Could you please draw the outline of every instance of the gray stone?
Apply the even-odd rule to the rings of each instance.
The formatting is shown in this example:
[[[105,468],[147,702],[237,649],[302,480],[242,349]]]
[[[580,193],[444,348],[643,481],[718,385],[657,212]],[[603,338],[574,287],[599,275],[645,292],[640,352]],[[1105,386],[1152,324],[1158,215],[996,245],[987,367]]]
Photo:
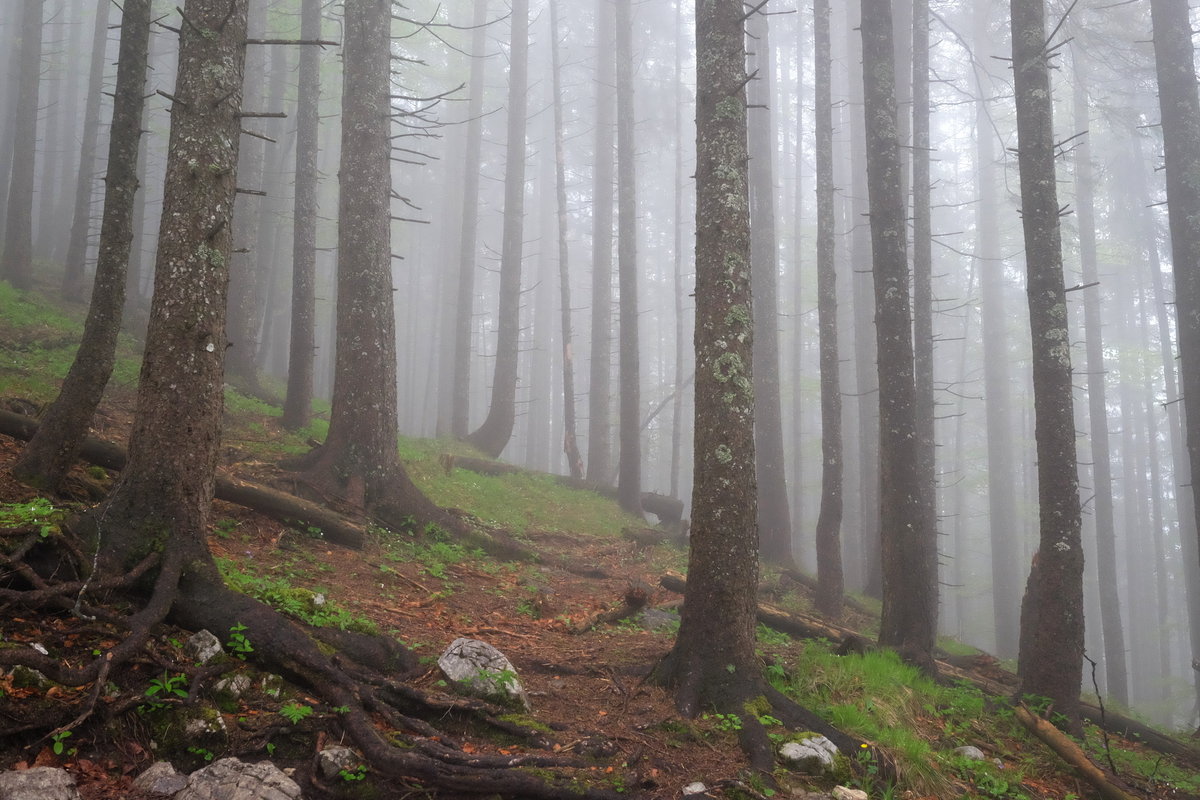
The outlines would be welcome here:
[[[187,641],[185,649],[198,663],[205,663],[224,651],[218,638],[206,629],[193,634]]]
[[[977,747],[969,745],[956,748],[953,751],[954,754],[973,761],[980,761],[985,759],[985,754]]]
[[[37,670],[23,665],[17,665],[8,673],[14,688],[33,689],[43,692],[47,691],[55,685],[46,675]]]
[[[63,769],[51,767],[35,767],[27,770],[0,772],[0,797],[4,800],[81,800],[73,777]]]
[[[824,736],[816,735],[798,742],[787,742],[780,748],[780,757],[793,768],[803,773],[817,776],[834,774],[836,767],[836,757],[839,753],[838,748]]]
[[[528,698],[511,662],[496,648],[482,641],[461,637],[452,642],[438,659],[438,665],[445,677],[469,694],[521,706],[528,711],[531,707]]]
[[[201,714],[188,720],[185,724],[185,733],[191,738],[208,736],[227,733],[227,728],[222,717],[214,710],[209,713],[203,713],[205,709],[201,709]]]
[[[868,794],[863,791],[842,786],[836,786],[832,792],[832,797],[836,800],[869,800]]]
[[[152,794],[172,796],[186,787],[188,780],[187,776],[179,773],[169,762],[160,761],[154,763],[134,780],[134,786]]]
[[[691,796],[703,794],[707,793],[708,787],[702,782],[697,781],[689,784],[682,789],[682,794],[686,796]]]
[[[680,621],[680,616],[676,613],[655,608],[648,608],[642,612],[639,619],[642,626],[645,630],[653,632],[674,630],[678,628]]]
[[[269,762],[247,764],[235,758],[224,758],[189,775],[186,787],[173,800],[298,800],[301,796],[301,789],[294,781]]]
[[[362,760],[351,748],[336,746],[322,750],[318,755],[318,770],[323,778],[330,779],[339,775],[342,770],[353,771],[363,764]]]

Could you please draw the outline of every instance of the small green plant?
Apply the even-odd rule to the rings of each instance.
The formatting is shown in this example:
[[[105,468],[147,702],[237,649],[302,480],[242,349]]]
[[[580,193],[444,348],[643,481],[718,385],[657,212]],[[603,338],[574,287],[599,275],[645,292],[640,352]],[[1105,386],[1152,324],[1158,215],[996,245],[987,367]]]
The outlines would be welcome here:
[[[239,527],[240,523],[236,520],[232,518],[222,518],[215,523],[214,528],[218,537],[224,539],[229,539],[234,531]]]
[[[275,752],[276,748],[275,744],[271,742],[267,742],[265,745],[266,753],[267,751],[268,756],[273,756]]]
[[[516,607],[516,612],[532,619],[536,619],[540,618],[540,610],[535,602],[533,598],[524,598]]]
[[[182,698],[188,698],[186,675],[180,674],[171,674],[164,670],[161,676],[150,680],[149,685],[144,694],[148,698],[167,698],[171,697]],[[151,705],[156,708],[162,707],[162,703],[156,703],[152,701]]]
[[[230,635],[226,645],[238,658],[245,660],[247,655],[255,651],[249,639],[243,632],[247,630],[247,626],[239,622],[229,629]]]
[[[342,780],[347,782],[360,781],[364,780],[368,771],[366,765],[359,765],[352,769],[341,769],[338,773]]]
[[[64,752],[66,739],[73,735],[70,730],[64,730],[51,735],[52,746],[52,750],[55,755],[62,755]]]
[[[210,762],[214,759],[214,754],[212,751],[202,747],[196,746],[187,746],[187,752],[200,757],[206,762]]]
[[[702,715],[702,719],[709,719],[713,720],[715,729],[724,732],[736,732],[742,730],[743,726],[743,722],[739,715],[731,713],[723,713],[715,712],[711,714],[706,713]]]
[[[295,725],[313,714],[313,707],[293,702],[280,708],[279,713]]]
[[[42,538],[47,538],[59,530],[56,519],[60,514],[47,498],[39,497],[23,503],[0,504],[0,528],[35,528]]]

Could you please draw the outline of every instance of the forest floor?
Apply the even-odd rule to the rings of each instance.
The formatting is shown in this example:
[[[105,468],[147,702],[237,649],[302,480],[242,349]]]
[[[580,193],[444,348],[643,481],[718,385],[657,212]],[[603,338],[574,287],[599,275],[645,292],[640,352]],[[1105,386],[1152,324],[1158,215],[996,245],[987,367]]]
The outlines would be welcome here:
[[[642,546],[622,536],[620,528],[636,524],[607,500],[525,476],[480,476],[439,463],[439,453],[455,444],[407,441],[401,449],[416,480],[442,505],[453,504],[493,527],[505,528],[540,556],[536,562],[503,562],[440,537],[377,531],[359,552],[337,546],[234,505],[216,502],[209,544],[231,584],[301,618],[392,635],[417,650],[427,668],[414,685],[433,693],[445,689],[435,659],[455,637],[481,638],[509,656],[534,708],[521,722],[545,726],[552,751],[591,758],[582,780],[637,797],[678,798],[687,784],[749,780],[735,734],[738,721],[721,714],[681,719],[667,691],[643,681],[647,671],[670,648],[679,596],[658,587],[661,575],[686,568],[686,550],[667,544]],[[164,626],[142,656],[118,677],[87,723],[55,741],[43,737],[59,719],[71,719],[90,691],[26,686],[0,671],[0,769],[61,765],[76,775],[84,800],[140,799],[131,778],[165,755],[187,770],[228,754],[290,767],[309,798],[429,796],[418,786],[378,786],[361,770],[322,780],[311,769],[315,752],[340,738],[336,713],[291,687],[277,697],[255,690],[220,708],[227,735],[215,744],[164,734],[198,697],[176,697],[175,668],[187,660],[181,645],[192,632]],[[826,719],[885,752],[896,762],[899,784],[887,785],[873,763],[862,763],[844,782],[866,789],[872,798],[1079,798],[1092,791],[1018,724],[1004,701],[966,686],[937,687],[886,654],[835,656],[826,642],[797,640],[760,626],[760,654],[768,676]],[[276,427],[277,410],[231,395],[223,471],[250,480],[279,483],[274,458],[297,442]],[[67,614],[24,613],[13,607],[0,610],[0,642],[41,645],[53,653],[84,660],[118,633]],[[1200,774],[1129,741],[1111,741],[1115,765],[1145,797],[1198,797]],[[577,633],[579,623],[619,604],[631,585],[648,593],[657,626],[633,619]],[[117,381],[93,428],[99,438],[121,441],[132,417],[133,384]],[[92,504],[116,474],[81,466],[72,476],[66,495],[49,499],[57,509]],[[26,507],[38,494],[13,480],[10,469],[21,443],[0,434],[0,509]],[[528,745],[473,726],[449,728],[465,752],[520,754]],[[762,582],[769,601],[786,610],[813,614],[806,588],[770,570]],[[0,364],[0,398],[32,394],[26,367]],[[832,784],[780,770],[778,796],[828,790]],[[850,610],[838,623],[870,635],[878,619]],[[950,751],[975,744],[988,758],[970,763]],[[1094,758],[1104,759],[1100,735],[1092,727],[1086,743]],[[980,653],[977,663],[1003,678],[993,660]],[[709,796],[739,797],[729,783]],[[251,653],[235,670],[254,674]],[[129,707],[120,715],[107,713],[122,700]],[[773,790],[750,779],[762,797]]]

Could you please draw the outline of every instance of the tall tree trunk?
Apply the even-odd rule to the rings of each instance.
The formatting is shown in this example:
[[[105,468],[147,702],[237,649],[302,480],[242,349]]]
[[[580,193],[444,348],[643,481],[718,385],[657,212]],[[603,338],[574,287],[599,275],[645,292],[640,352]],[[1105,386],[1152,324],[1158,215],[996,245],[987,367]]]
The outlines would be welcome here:
[[[37,135],[38,104],[42,46],[42,17],[44,0],[23,0],[21,10],[21,32],[16,123],[13,142],[13,158],[7,204],[4,247],[0,260],[0,278],[7,280],[19,289],[31,289],[34,282],[32,240],[32,213]]]
[[[144,91],[152,0],[125,0],[105,185],[105,200],[100,236],[99,255],[89,311],[79,349],[57,397],[44,414],[40,426],[12,469],[14,473],[45,487],[57,487],[76,459],[112,371],[125,300],[126,268],[132,240],[132,220],[138,187],[137,168],[144,106]]]
[[[595,149],[593,173],[592,293],[591,304],[587,476],[592,481],[609,482],[611,473],[611,347],[612,325],[612,239],[613,235],[614,145],[616,103],[615,19],[612,0],[596,0],[596,92]]]
[[[673,295],[675,347],[672,412],[671,453],[669,491],[670,497],[678,497],[680,465],[684,424],[683,415],[683,393],[685,345],[684,336],[684,295],[686,291],[683,276],[683,201],[684,188],[683,127],[683,72],[684,42],[683,1],[676,4],[674,40],[674,99],[673,136],[675,140],[674,155],[673,222]]]
[[[818,314],[820,357],[822,456],[821,502],[816,531],[818,585],[817,606],[827,616],[836,618],[841,613],[844,587],[840,540],[843,464],[841,425],[842,410],[837,320],[833,162],[833,127],[832,120],[830,7],[829,0],[814,0],[815,131],[816,137]]]
[[[636,114],[633,91],[632,0],[616,0],[617,118],[618,204],[619,357],[619,381],[620,387],[619,418],[620,446],[618,480],[618,496],[622,509],[641,517],[641,411],[637,263],[637,199],[634,128]]]
[[[569,258],[569,237],[564,144],[563,96],[561,71],[559,5],[558,0],[550,0],[551,51],[554,104],[555,190],[558,249],[558,268],[560,309],[564,416],[563,451],[566,457],[570,474],[574,478],[583,478],[584,467],[577,440],[573,349],[572,344],[572,321]]]
[[[316,339],[316,231],[319,208],[319,173],[317,165],[320,86],[320,48],[306,45],[299,54],[298,78],[292,257],[292,289],[287,388],[282,421],[287,430],[297,430],[307,425],[310,419],[313,394]],[[301,7],[301,40],[317,40],[321,33],[321,0],[303,0]]]
[[[471,352],[471,330],[475,293],[479,189],[479,178],[481,163],[483,98],[484,94],[487,0],[474,0],[474,10],[470,73],[468,89],[468,116],[463,178],[461,222],[458,258],[458,273],[452,347],[452,384],[451,435],[460,438],[467,436],[469,428]]]
[[[467,437],[470,443],[491,457],[498,457],[509,442],[514,426],[520,328],[520,309],[526,157],[526,120],[528,104],[528,55],[529,27],[528,0],[513,0],[511,16],[512,28],[509,61],[509,78],[503,240],[502,244],[496,361],[493,376],[491,401],[488,415],[480,427]]]
[[[1129,687],[1117,576],[1116,531],[1114,521],[1112,476],[1106,391],[1106,371],[1102,331],[1101,302],[1097,265],[1094,183],[1091,155],[1090,136],[1084,136],[1076,149],[1074,162],[1079,240],[1083,284],[1090,287],[1084,294],[1084,331],[1086,340],[1088,408],[1097,549],[1097,564],[1100,587],[1100,612],[1103,635],[1104,663],[1108,693],[1124,707],[1129,707]],[[1088,94],[1086,86],[1084,57],[1077,48],[1075,52],[1073,103],[1075,129],[1081,133],[1089,130]]]
[[[168,531],[173,560],[182,554],[186,571],[214,577],[216,570],[206,546],[222,423],[225,302],[232,237],[230,223],[236,183],[247,0],[236,0],[231,4],[188,0],[183,11],[188,21],[180,24],[179,73],[174,95],[165,196],[150,322],[126,467],[97,515],[102,571],[120,572],[153,541]]]
[[[62,289],[63,298],[73,302],[82,299],[85,286],[85,265],[95,173],[101,94],[111,0],[98,0],[87,91],[86,104],[82,129],[80,157]]]
[[[894,83],[894,51],[890,6],[863,0],[861,20],[869,198],[875,296],[879,386],[881,540],[883,572],[883,605],[879,643],[900,648],[908,658],[928,669],[933,669],[932,651],[936,635],[937,597],[936,531],[927,527],[931,489],[912,466],[919,461],[906,238],[906,219],[902,192]]]
[[[761,554],[767,560],[787,564],[792,561],[792,531],[788,505],[780,391],[780,366],[778,336],[778,253],[776,237],[774,166],[776,142],[770,108],[774,79],[774,67],[770,44],[768,17],[761,10],[750,15],[747,24],[747,34],[751,40],[751,74],[756,76],[748,86],[748,97],[754,116],[749,127],[752,271],[755,316],[754,351],[755,448],[758,498],[758,519]]]
[[[1034,558],[1022,604],[1018,672],[1022,691],[1051,699],[1055,712],[1063,715],[1072,729],[1078,729],[1083,643],[1083,558],[1071,377],[1070,341],[1068,332],[1054,157],[1054,141],[1043,0],[1013,0],[1011,14],[1018,133],[1021,202],[1026,258],[1028,304],[1033,351],[1033,376],[1039,512],[1039,549]]]

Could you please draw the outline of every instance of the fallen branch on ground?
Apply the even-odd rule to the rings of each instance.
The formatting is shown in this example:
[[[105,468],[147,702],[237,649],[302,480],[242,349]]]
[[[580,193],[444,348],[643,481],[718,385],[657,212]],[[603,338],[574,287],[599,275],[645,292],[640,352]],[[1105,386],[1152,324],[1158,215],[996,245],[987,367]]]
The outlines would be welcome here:
[[[1083,779],[1093,786],[1105,800],[1134,800],[1134,795],[1118,786],[1114,781],[1092,762],[1077,744],[1046,720],[1034,714],[1022,703],[1015,708],[1016,717],[1026,728],[1051,749],[1064,761],[1076,769]]]

